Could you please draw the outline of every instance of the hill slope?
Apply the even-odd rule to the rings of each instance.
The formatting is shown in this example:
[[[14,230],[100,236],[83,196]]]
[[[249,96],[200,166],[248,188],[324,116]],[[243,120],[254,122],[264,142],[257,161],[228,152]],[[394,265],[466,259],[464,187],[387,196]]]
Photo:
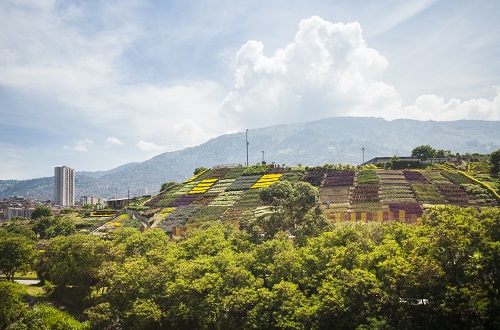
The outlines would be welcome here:
[[[340,117],[330,118],[312,122],[275,126],[248,130],[249,148],[249,163],[253,164],[262,161],[262,150],[266,161],[278,164],[295,165],[299,163],[310,165],[321,165],[327,163],[358,164],[362,162],[361,148],[365,148],[365,160],[378,156],[408,156],[414,147],[421,145],[430,145],[437,149],[450,150],[454,153],[476,153],[488,154],[500,148],[500,123],[488,121],[469,121],[465,120],[446,122],[408,120],[404,119],[389,121],[379,118]],[[129,163],[108,171],[96,172],[76,172],[76,196],[89,195],[104,197],[126,197],[129,190],[132,196],[140,194],[157,192],[164,181],[181,181],[189,177],[195,168],[200,166],[209,167],[221,164],[244,164],[246,160],[245,132],[219,136],[198,146],[161,154],[141,163]],[[50,178],[29,180],[0,182],[0,196],[21,195],[28,198],[53,199],[53,189]]]

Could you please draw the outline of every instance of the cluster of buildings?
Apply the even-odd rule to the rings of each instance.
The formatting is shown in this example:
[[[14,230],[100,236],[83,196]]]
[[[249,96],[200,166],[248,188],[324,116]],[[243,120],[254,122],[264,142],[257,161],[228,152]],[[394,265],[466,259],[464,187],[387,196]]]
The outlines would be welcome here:
[[[21,196],[15,196],[7,198],[0,202],[0,219],[6,219],[10,220],[15,217],[19,217],[30,220],[32,212],[36,206],[43,205],[50,207],[56,212],[62,208],[73,207],[75,206],[75,177],[74,169],[66,166],[58,166],[54,168],[54,201],[34,201],[26,200]],[[105,199],[88,196],[82,196],[78,204],[83,206],[87,204],[94,205],[101,204],[106,205]]]

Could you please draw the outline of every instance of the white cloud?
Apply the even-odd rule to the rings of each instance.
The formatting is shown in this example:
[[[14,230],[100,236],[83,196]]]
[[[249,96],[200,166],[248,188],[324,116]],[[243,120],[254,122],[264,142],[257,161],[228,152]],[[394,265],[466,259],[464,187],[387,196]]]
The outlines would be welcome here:
[[[114,137],[108,137],[106,140],[107,144],[110,145],[122,145],[123,143],[118,138]]]
[[[228,93],[223,103],[223,113],[241,124],[245,124],[249,127],[260,127],[281,123],[307,121],[334,116],[363,116],[382,117],[386,119],[407,118],[423,120],[442,120],[473,119],[500,120],[500,88],[493,101],[485,99],[475,99],[467,101],[452,99],[446,102],[441,97],[433,95],[421,95],[412,106],[403,106],[401,98],[394,87],[382,81],[384,72],[388,65],[387,59],[375,50],[368,47],[362,36],[361,26],[356,22],[345,24],[328,22],[316,16],[301,21],[294,42],[268,56],[264,55],[264,45],[257,41],[249,41],[241,47],[237,55],[235,73],[235,84],[233,90]]]
[[[423,95],[417,98],[414,105],[405,107],[402,115],[407,118],[411,118],[421,120],[453,120],[458,119],[481,120],[500,120],[500,87],[496,87],[496,97],[491,101],[483,98],[464,101],[457,99],[451,99],[445,102],[443,98],[435,95]]]
[[[143,140],[140,140],[136,145],[140,150],[148,152],[160,152],[165,150],[165,147],[156,145],[156,144],[152,142],[148,142]]]
[[[93,143],[93,141],[89,139],[85,138],[87,139],[79,140],[77,141],[74,148],[75,150],[84,152],[88,151],[88,149]]]
[[[380,81],[383,72],[388,64],[387,60],[375,50],[368,47],[363,39],[360,25],[356,22],[346,24],[340,23],[333,24],[315,16],[301,21],[294,42],[277,51],[270,57],[264,55],[263,44],[256,41],[249,41],[237,53],[235,87],[227,96],[224,102],[224,112],[240,121],[256,126],[296,121],[312,120],[330,116],[354,114],[370,106],[383,104],[387,111],[400,106],[400,100],[394,88]]]

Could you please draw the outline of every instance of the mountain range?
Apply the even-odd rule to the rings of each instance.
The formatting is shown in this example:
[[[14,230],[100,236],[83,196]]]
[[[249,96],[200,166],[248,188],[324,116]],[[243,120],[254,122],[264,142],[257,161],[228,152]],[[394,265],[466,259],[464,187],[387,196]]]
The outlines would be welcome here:
[[[465,120],[449,121],[422,121],[403,119],[390,121],[380,118],[342,117],[335,117],[309,122],[273,126],[218,136],[198,146],[161,154],[143,162],[129,163],[107,171],[89,172],[75,172],[75,194],[77,199],[83,195],[108,198],[123,197],[157,193],[162,183],[169,181],[183,181],[191,176],[195,168],[229,164],[246,164],[246,140],[248,136],[248,154],[249,164],[260,162],[264,159],[267,163],[273,162],[278,165],[294,166],[300,163],[306,165],[320,165],[328,163],[359,164],[372,158],[383,156],[409,156],[413,148],[422,145],[429,145],[436,149],[450,150],[454,154],[476,153],[488,154],[500,148],[500,121]],[[30,199],[46,200],[53,199],[53,177],[25,180],[0,180],[0,197],[21,196]]]

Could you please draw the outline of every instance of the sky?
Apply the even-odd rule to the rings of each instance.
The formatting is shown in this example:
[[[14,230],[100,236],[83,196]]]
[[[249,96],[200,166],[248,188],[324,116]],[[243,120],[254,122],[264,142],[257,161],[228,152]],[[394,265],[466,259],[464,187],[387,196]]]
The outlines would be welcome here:
[[[381,117],[390,120],[401,118],[442,121],[463,119],[500,120],[500,1],[496,0],[338,0],[310,0],[240,1],[224,0],[108,1],[2,0],[0,7],[0,179],[25,179],[52,176],[54,166],[66,165],[80,171],[105,171],[130,162],[141,162],[161,153],[198,145],[220,135],[279,124],[310,121],[335,116]]]

